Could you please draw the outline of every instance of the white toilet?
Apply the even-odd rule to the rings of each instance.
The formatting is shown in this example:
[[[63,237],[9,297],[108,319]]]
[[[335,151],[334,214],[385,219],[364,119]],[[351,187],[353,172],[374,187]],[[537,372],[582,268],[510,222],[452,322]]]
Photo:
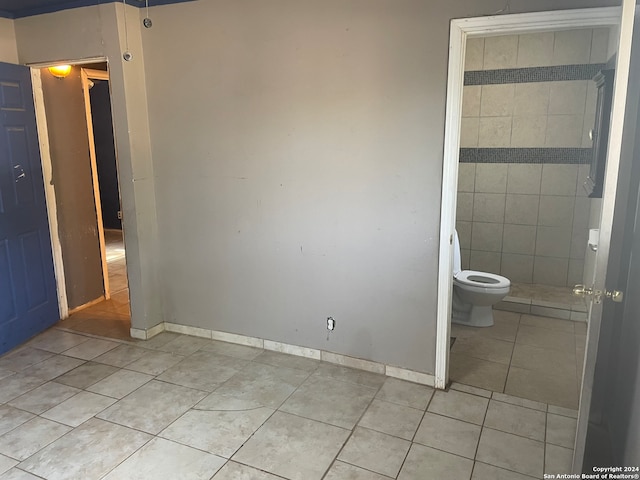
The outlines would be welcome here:
[[[462,270],[460,245],[458,235],[456,230],[455,235],[453,275],[452,323],[476,327],[488,327],[494,325],[492,306],[503,299],[510,292],[510,280],[502,276],[490,273],[467,270]]]

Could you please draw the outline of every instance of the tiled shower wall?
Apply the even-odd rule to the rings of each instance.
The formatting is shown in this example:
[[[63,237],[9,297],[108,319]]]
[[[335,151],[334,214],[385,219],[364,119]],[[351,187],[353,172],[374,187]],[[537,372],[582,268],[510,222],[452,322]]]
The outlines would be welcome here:
[[[457,215],[457,228],[461,241],[463,268],[498,273],[516,282],[566,286],[582,282],[587,241],[590,203],[582,187],[589,170],[589,130],[594,126],[596,91],[594,82],[588,79],[549,81],[527,81],[528,76],[545,75],[542,67],[572,65],[569,69],[588,71],[590,64],[603,64],[607,62],[608,29],[578,30],[468,40],[465,70],[475,75],[476,83],[495,82],[491,84],[464,85]],[[500,83],[499,78],[518,78],[512,83]]]

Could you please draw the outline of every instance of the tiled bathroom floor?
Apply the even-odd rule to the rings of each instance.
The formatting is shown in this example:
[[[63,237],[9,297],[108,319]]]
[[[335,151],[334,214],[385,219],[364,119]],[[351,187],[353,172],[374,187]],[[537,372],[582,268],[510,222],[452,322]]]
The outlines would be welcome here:
[[[470,479],[532,479],[546,473],[568,473],[571,459],[576,411],[457,384],[446,392],[384,376],[299,357],[166,332],[144,342],[122,342],[73,333],[54,327],[15,351],[0,358],[0,480],[133,479],[297,480]]]
[[[586,339],[586,323],[504,311],[494,310],[495,326],[486,328],[474,328],[452,324],[451,336],[457,337],[451,351],[450,376],[454,381],[516,396],[570,408],[577,409],[579,396]]]

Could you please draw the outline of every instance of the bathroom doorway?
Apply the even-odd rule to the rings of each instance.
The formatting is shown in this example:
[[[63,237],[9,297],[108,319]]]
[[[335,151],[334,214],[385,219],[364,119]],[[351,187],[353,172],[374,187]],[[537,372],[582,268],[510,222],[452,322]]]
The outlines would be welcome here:
[[[456,120],[448,119],[448,124],[460,126],[460,150],[455,156],[456,166],[445,164],[444,189],[449,171],[458,184],[455,223],[462,243],[462,268],[490,272],[511,278],[515,288],[495,312],[496,324],[486,329],[451,326],[452,343],[449,372],[442,372],[442,362],[436,361],[436,383],[446,378],[476,387],[566,407],[577,409],[587,313],[583,302],[570,296],[570,283],[583,283],[585,256],[578,254],[579,244],[586,250],[590,213],[589,199],[579,189],[579,179],[588,172],[586,156],[590,148],[587,128],[595,109],[595,88],[589,85],[596,71],[607,66],[610,28],[618,22],[619,11],[607,8],[596,18],[595,11],[565,13],[532,26],[523,17],[508,35],[469,38],[460,81],[464,77],[463,98],[448,99],[449,109],[456,107],[460,113]],[[442,337],[451,293],[441,268],[441,302],[439,310],[439,359],[447,355]],[[454,211],[443,197],[443,228],[441,242],[445,261],[450,250],[446,216]],[[551,393],[555,385],[565,390],[555,397]],[[551,368],[558,378],[548,375]],[[549,395],[538,394],[545,389]]]

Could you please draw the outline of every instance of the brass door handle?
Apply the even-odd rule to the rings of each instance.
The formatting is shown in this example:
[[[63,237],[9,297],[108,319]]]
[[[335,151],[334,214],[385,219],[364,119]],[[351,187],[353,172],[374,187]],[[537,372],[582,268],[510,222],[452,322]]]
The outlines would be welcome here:
[[[593,302],[597,304],[601,303],[603,297],[611,300],[616,303],[622,303],[624,295],[623,291],[613,290],[605,290],[604,292],[599,290],[595,290],[591,287],[580,284],[574,286],[573,291],[573,295],[581,297],[593,297]]]

